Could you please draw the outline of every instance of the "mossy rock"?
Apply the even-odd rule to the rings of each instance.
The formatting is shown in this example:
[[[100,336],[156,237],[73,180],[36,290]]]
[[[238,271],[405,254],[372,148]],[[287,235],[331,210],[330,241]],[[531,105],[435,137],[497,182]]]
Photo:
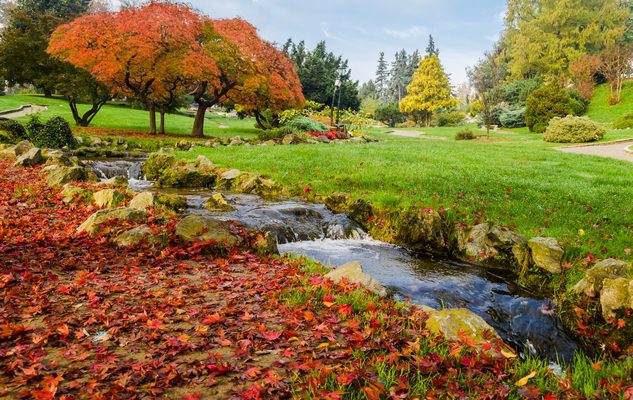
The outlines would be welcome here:
[[[170,168],[163,171],[161,175],[156,182],[157,186],[167,188],[171,187],[178,188],[210,188],[214,186],[216,178],[215,172],[202,171],[188,165],[175,165]]]
[[[173,211],[180,212],[184,211],[187,207],[187,199],[183,196],[168,194],[156,194],[155,197],[155,204],[166,208]]]
[[[118,206],[125,202],[125,197],[122,193],[117,190],[113,189],[105,189],[94,193],[93,197],[93,201],[96,206],[100,208],[113,208]]]
[[[148,158],[144,164],[142,170],[146,177],[151,180],[158,180],[162,175],[165,171],[171,168],[179,163],[175,156],[172,154],[160,152],[150,154]]]
[[[492,333],[492,338],[499,338],[497,332],[479,316],[466,309],[446,309],[438,311],[429,311],[429,317],[425,324],[428,330],[436,334],[441,334],[446,340],[462,340],[461,333],[479,342],[488,342],[490,337],[487,332]]]
[[[207,209],[214,210],[227,211],[231,211],[234,209],[228,202],[224,195],[220,193],[216,193],[207,200],[205,205]]]
[[[92,181],[96,181],[96,177],[93,172],[83,167],[77,166],[73,167],[59,166],[55,166],[47,168],[48,175],[46,183],[50,186],[62,186],[68,183],[75,182]]]
[[[219,221],[208,216],[196,215],[188,215],[181,220],[176,226],[176,235],[181,239],[185,241],[212,241],[223,244],[234,245],[238,242],[238,238],[231,234],[223,221]]]
[[[78,233],[85,232],[89,234],[95,234],[101,231],[100,225],[110,220],[133,222],[139,222],[143,221],[147,218],[147,214],[142,211],[130,208],[117,208],[115,209],[106,209],[98,211],[91,215],[77,230]]]
[[[117,236],[113,241],[120,247],[132,247],[144,242],[150,244],[159,244],[165,240],[164,236],[156,235],[154,233],[148,226],[143,225],[127,231]]]
[[[72,203],[76,201],[86,201],[91,200],[92,196],[92,192],[88,190],[75,186],[70,185],[72,184],[65,184],[61,194],[63,197],[62,201],[67,204]]]

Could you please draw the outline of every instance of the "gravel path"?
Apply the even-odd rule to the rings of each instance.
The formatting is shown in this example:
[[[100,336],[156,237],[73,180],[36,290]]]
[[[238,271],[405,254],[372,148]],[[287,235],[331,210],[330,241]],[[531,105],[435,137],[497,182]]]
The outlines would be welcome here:
[[[43,111],[47,110],[49,108],[46,106],[29,105],[18,111],[10,112],[0,112],[0,117],[3,118],[10,119],[17,118]]]
[[[627,152],[626,148],[633,145],[633,139],[629,140],[597,145],[584,146],[564,147],[558,147],[557,150],[564,152],[597,156],[606,157],[633,162],[633,153]]]
[[[396,131],[386,132],[388,133],[395,136],[415,138],[428,139],[443,140],[447,140],[447,138],[442,136],[435,136],[427,135],[426,132],[420,131],[410,131],[394,130]]]

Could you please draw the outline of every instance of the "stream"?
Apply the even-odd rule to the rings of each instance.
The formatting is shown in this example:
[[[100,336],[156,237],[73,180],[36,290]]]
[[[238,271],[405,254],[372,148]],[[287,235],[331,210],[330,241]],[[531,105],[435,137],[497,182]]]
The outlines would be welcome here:
[[[521,289],[513,283],[513,277],[485,268],[458,261],[415,254],[403,248],[372,239],[359,225],[343,214],[334,214],[323,205],[291,200],[270,201],[254,195],[223,193],[235,210],[229,212],[205,210],[205,201],[215,192],[207,190],[159,189],[165,192],[187,196],[188,213],[211,215],[218,219],[237,221],[248,227],[270,231],[276,235],[280,252],[308,256],[328,266],[341,265],[350,261],[359,261],[365,271],[383,284],[398,299],[435,308],[466,308],[480,316],[498,332],[505,342],[516,348],[519,352],[545,358],[553,362],[570,361],[580,347],[565,331],[551,300],[537,297]],[[152,187],[152,182],[144,180],[141,171],[142,160],[86,160],[87,164],[103,179],[119,176],[128,177],[132,191],[144,191]]]

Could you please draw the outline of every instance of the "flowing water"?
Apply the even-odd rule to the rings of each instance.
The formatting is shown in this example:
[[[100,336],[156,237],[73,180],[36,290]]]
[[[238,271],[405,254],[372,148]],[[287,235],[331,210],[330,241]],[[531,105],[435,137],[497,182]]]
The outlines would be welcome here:
[[[505,276],[485,268],[457,261],[417,255],[403,248],[374,240],[356,223],[343,214],[334,214],[323,205],[290,200],[271,201],[252,195],[224,193],[234,210],[227,212],[205,210],[204,204],[213,192],[206,190],[179,190],[171,189],[166,191],[186,196],[190,213],[207,214],[223,220],[235,220],[248,227],[271,231],[276,235],[280,251],[309,256],[328,266],[343,264],[350,261],[359,261],[367,272],[389,289],[397,298],[436,308],[466,308],[479,315],[493,327],[505,341],[524,353],[547,358],[552,361],[569,360],[579,348],[577,344],[564,330],[551,301],[523,291],[514,284],[511,276]],[[101,178],[110,178],[118,175],[130,178],[130,188],[139,191],[151,187],[151,182],[145,181],[140,173],[141,160],[97,161],[93,160],[89,164]]]

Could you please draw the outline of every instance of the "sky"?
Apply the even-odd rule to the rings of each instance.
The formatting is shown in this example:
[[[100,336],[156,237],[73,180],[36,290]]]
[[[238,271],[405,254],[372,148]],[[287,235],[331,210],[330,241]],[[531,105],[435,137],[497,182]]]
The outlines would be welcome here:
[[[457,85],[467,80],[465,68],[474,64],[497,40],[502,29],[505,6],[505,0],[324,0],[190,0],[191,5],[213,18],[230,18],[239,16],[249,21],[259,29],[260,36],[269,41],[283,44],[289,37],[296,41],[305,40],[309,49],[322,40],[326,41],[328,49],[349,59],[353,79],[364,82],[374,77],[379,53],[383,50],[389,63],[398,50],[405,49],[409,53],[418,48],[422,53],[426,49],[429,33],[433,36],[440,53],[440,60],[451,77],[452,84]]]

